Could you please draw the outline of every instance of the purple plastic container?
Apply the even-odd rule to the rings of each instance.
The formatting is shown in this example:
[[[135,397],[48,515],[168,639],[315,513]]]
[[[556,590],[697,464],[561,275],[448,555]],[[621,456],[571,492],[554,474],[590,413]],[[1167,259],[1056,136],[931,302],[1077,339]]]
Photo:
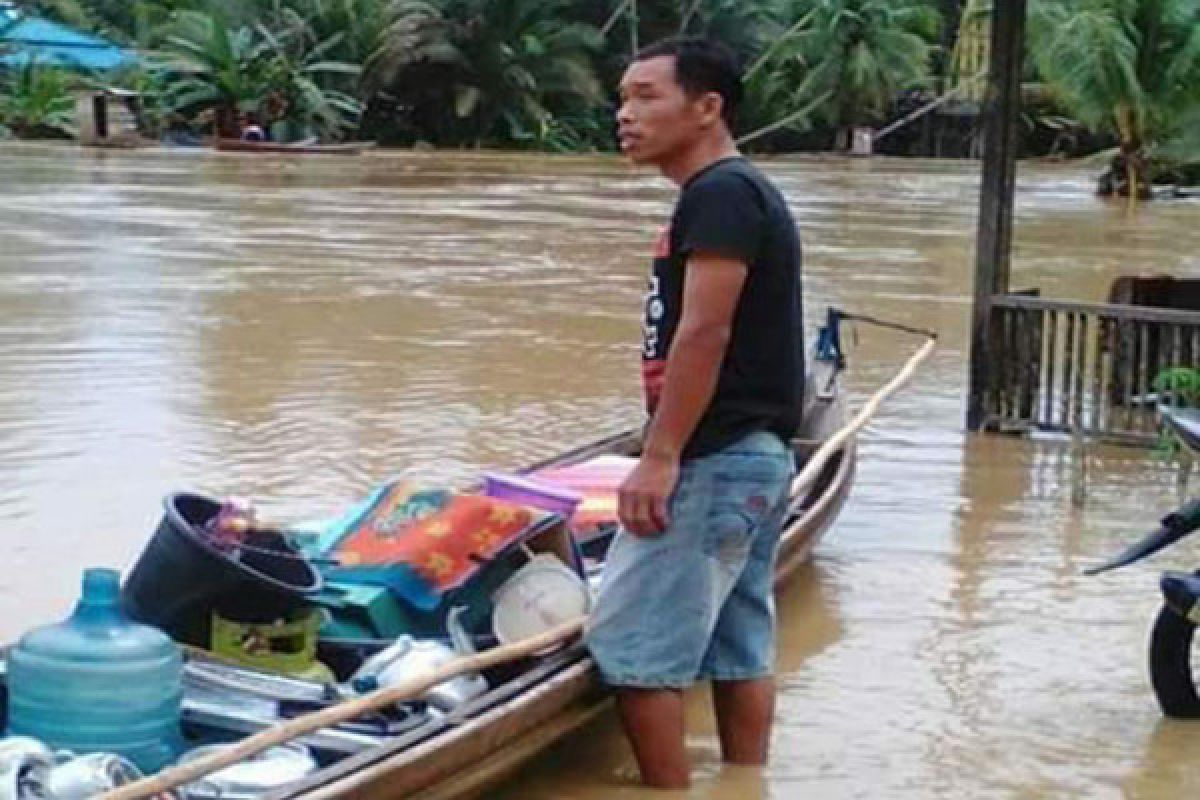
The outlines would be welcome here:
[[[484,495],[521,505],[558,513],[567,518],[571,517],[582,500],[582,495],[570,489],[541,482],[522,476],[501,473],[489,472],[484,475]]]

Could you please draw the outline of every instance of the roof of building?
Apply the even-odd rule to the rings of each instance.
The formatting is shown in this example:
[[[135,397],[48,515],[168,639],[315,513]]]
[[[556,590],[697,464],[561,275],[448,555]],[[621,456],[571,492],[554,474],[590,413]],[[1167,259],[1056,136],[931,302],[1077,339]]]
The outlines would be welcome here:
[[[133,63],[136,59],[132,53],[103,38],[76,30],[60,23],[29,15],[0,0],[0,66],[21,66],[31,61],[70,68],[93,70],[107,70]]]

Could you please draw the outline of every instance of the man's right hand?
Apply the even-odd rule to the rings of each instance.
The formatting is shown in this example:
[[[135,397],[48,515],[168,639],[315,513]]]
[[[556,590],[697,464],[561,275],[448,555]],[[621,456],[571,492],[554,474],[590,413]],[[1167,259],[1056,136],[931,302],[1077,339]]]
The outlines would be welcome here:
[[[632,534],[641,537],[655,536],[665,532],[670,522],[668,508],[670,497],[676,486],[679,475],[679,459],[645,453],[618,490],[618,517],[623,527]]]

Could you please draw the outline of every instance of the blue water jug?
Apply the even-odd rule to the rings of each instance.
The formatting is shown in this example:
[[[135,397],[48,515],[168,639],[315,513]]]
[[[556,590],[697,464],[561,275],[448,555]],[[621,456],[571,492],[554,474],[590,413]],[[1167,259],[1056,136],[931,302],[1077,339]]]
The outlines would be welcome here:
[[[109,569],[89,569],[84,572],[82,596],[71,617],[58,624],[37,629],[25,634],[10,654],[8,664],[9,700],[9,733],[35,737],[54,747],[79,753],[108,752],[123,755],[145,772],[157,771],[181,751],[182,658],[179,647],[160,630],[131,621],[119,607],[119,573]]]

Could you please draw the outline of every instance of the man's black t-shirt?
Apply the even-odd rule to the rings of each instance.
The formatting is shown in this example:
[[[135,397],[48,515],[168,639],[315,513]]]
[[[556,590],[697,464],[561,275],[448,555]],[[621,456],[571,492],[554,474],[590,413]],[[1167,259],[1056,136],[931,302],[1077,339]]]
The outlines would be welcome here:
[[[736,156],[715,162],[693,176],[682,189],[669,227],[659,236],[645,311],[643,377],[647,409],[652,416],[658,404],[664,381],[667,355],[681,317],[684,281],[688,257],[696,251],[735,258],[747,264],[748,272],[735,313],[731,337],[713,398],[682,453],[684,459],[700,457],[719,450],[750,433],[767,429],[789,440],[798,425],[804,379],[800,242],[795,223],[780,192],[747,160]]]

